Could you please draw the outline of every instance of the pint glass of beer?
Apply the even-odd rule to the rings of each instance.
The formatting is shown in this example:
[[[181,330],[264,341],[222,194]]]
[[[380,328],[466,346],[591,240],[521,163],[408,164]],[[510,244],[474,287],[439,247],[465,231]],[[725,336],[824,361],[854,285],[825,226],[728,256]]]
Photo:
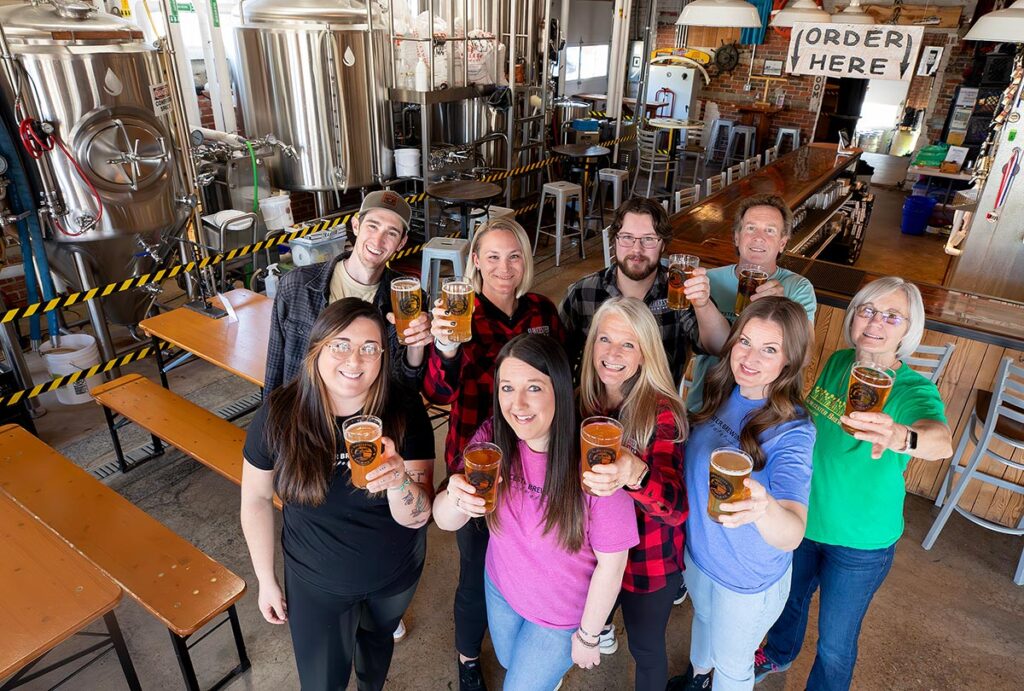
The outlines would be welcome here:
[[[483,442],[475,442],[468,445],[465,449],[463,455],[465,474],[467,481],[475,488],[477,496],[485,499],[485,513],[490,513],[495,509],[496,491],[502,455],[500,448],[493,443]]]
[[[358,488],[365,489],[367,485],[366,475],[380,465],[382,461],[382,450],[381,446],[382,424],[378,417],[361,415],[349,418],[342,424],[342,430],[348,454],[352,484]]]
[[[735,313],[738,315],[750,304],[752,295],[754,294],[759,286],[767,282],[769,276],[767,271],[761,266],[753,264],[740,264],[738,267],[738,285],[737,296],[735,306]]]
[[[853,412],[881,412],[892,388],[895,375],[894,371],[866,361],[858,361],[853,364],[849,378],[847,399],[844,415],[848,416]],[[841,423],[843,430],[852,435],[855,430]]]
[[[446,278],[442,284],[442,293],[444,297],[444,307],[456,324],[449,340],[454,343],[462,343],[471,341],[471,331],[472,315],[474,307],[474,289],[472,283],[465,279],[453,278]]]
[[[617,420],[608,417],[594,416],[584,420],[581,426],[581,478],[582,473],[597,465],[609,464],[615,462],[619,453],[623,429],[621,424]],[[584,483],[583,488],[588,494],[592,494]]]
[[[699,265],[699,257],[683,254],[672,254],[669,259],[668,288],[668,296],[667,301],[669,309],[676,310],[687,310],[690,306],[690,301],[685,297],[683,283],[692,277],[694,271]]]
[[[753,461],[749,455],[737,448],[725,447],[716,449],[711,454],[710,463],[708,507],[709,518],[721,523],[720,517],[728,512],[722,511],[720,507],[723,503],[743,501],[750,498],[750,491],[744,484],[744,480],[749,477],[753,469]]]
[[[420,316],[422,307],[421,300],[420,283],[416,278],[402,277],[391,281],[391,301],[392,311],[395,317],[395,323],[399,344],[406,345],[403,333],[409,326],[411,322]]]

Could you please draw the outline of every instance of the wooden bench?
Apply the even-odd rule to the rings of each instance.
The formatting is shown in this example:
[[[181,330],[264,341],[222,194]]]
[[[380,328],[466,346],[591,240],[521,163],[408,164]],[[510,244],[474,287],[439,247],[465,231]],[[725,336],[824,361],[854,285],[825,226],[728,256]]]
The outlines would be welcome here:
[[[154,437],[154,456],[163,452],[160,440],[178,449],[237,485],[241,485],[245,430],[138,374],[129,374],[94,388],[90,391],[95,400],[103,406],[117,457],[123,471],[127,469],[112,412],[119,414],[150,432]],[[275,506],[281,507],[279,499],[275,496]]]
[[[250,667],[235,606],[247,587],[242,579],[18,425],[0,426],[0,489],[92,563],[167,627],[188,690],[198,691],[199,687],[189,651],[189,638],[220,614],[228,614],[213,629],[230,622],[240,663],[212,688],[218,688]]]

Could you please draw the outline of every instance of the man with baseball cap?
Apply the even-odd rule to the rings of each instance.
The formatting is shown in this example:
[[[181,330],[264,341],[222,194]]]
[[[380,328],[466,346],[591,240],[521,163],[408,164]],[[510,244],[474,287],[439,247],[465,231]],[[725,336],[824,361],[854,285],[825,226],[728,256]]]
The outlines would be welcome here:
[[[350,221],[355,240],[352,250],[324,263],[297,268],[283,276],[274,302],[264,386],[265,396],[278,386],[289,381],[298,373],[307,348],[312,324],[326,305],[344,297],[357,297],[373,304],[386,316],[390,311],[390,282],[398,276],[385,265],[407,242],[411,210],[407,202],[393,190],[383,190],[366,194],[358,214]],[[400,345],[394,326],[388,329],[388,343],[393,375],[401,382],[418,391],[422,378],[425,346],[431,342],[428,317],[425,311],[403,334],[408,347]]]

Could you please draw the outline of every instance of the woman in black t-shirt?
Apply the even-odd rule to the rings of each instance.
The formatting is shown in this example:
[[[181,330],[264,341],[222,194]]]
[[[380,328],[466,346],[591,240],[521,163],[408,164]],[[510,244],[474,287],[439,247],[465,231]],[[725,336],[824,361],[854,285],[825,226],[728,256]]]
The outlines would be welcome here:
[[[377,691],[383,687],[393,652],[393,632],[415,592],[425,558],[426,525],[431,515],[434,435],[420,398],[390,383],[384,320],[374,306],[356,298],[344,298],[327,307],[313,325],[304,365],[296,380],[274,391],[250,423],[244,448],[241,521],[259,584],[259,609],[270,624],[289,623],[302,688],[346,689],[354,660],[359,691]],[[367,490],[353,487],[341,428],[345,420],[356,415],[373,415],[382,419],[382,465],[367,475]],[[274,530],[273,499],[275,490],[285,506],[282,539],[285,567],[285,593],[280,588],[274,567]]]

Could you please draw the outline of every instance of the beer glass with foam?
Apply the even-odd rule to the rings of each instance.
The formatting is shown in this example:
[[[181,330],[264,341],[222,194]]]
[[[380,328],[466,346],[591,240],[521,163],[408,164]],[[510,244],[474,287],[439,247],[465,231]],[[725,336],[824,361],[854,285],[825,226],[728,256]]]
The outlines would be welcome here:
[[[581,475],[594,466],[613,463],[617,459],[620,449],[623,429],[621,424],[613,418],[597,416],[586,418],[581,425],[580,433],[581,443]],[[589,494],[593,494],[584,483],[583,490]]]
[[[709,518],[721,523],[720,517],[727,513],[720,508],[723,503],[743,501],[750,498],[750,491],[744,484],[744,480],[749,477],[753,469],[753,462],[750,456],[738,448],[724,447],[713,450],[710,460],[708,508]]]
[[[381,445],[382,423],[378,417],[365,415],[358,415],[348,419],[341,425],[348,455],[350,472],[353,485],[364,490],[367,485],[366,475],[376,468],[383,462]]]

